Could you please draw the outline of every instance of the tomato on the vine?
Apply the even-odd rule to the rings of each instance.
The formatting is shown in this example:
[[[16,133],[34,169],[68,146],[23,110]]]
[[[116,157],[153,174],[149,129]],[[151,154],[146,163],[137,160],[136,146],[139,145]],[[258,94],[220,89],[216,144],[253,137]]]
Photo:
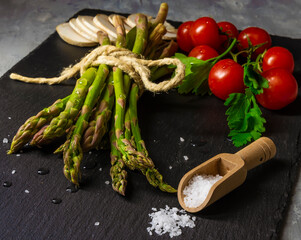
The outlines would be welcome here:
[[[250,27],[245,29],[238,35],[238,42],[239,40],[238,48],[239,50],[243,50],[248,48],[249,46],[249,40],[253,47],[260,44],[264,44],[262,46],[257,49],[256,50],[252,56],[252,57],[256,57],[258,54],[262,53],[267,49],[271,47],[271,38],[267,31],[258,27]]]
[[[226,48],[228,43],[229,38],[237,38],[239,33],[235,25],[230,22],[224,21],[217,23],[219,27],[220,30],[223,34],[220,35],[221,46],[222,44],[224,48]]]
[[[290,72],[283,68],[273,68],[262,73],[262,76],[267,79],[269,83],[269,87],[264,89],[262,94],[256,96],[257,101],[265,108],[273,110],[277,110],[282,108],[293,102],[296,98],[298,94],[298,85],[296,80]]]
[[[269,49],[267,51],[264,55],[262,61],[262,67],[263,71],[266,71],[273,68],[277,68],[278,67],[287,69],[288,71],[292,73],[294,69],[294,59],[292,54],[288,49],[281,47],[276,46]]]
[[[184,51],[189,52],[194,46],[192,42],[192,40],[190,34],[190,30],[193,23],[193,21],[187,21],[180,25],[177,32],[177,42],[180,48]]]
[[[217,51],[211,47],[206,45],[199,45],[191,50],[188,56],[197,58],[201,60],[207,60],[218,56],[219,55]]]
[[[221,99],[226,100],[231,93],[243,93],[245,88],[243,78],[244,71],[242,66],[231,59],[224,59],[219,61],[214,65],[210,71],[208,79],[209,88],[215,96]]]
[[[203,45],[208,45],[217,50],[220,45],[219,32],[219,28],[215,20],[209,17],[202,17],[198,19],[192,24],[190,31],[191,38],[194,45],[194,46]]]

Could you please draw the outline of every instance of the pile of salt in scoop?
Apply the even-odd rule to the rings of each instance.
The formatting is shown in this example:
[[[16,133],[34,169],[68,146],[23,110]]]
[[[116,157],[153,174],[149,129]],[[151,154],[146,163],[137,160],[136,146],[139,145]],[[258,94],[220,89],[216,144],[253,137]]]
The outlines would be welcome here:
[[[188,185],[184,188],[183,192],[184,196],[184,202],[187,207],[191,208],[195,208],[199,206],[203,203],[207,196],[211,188],[216,182],[222,178],[222,176],[218,175],[208,175],[202,174],[204,175],[198,175],[196,174],[189,180]]]
[[[174,207],[170,208],[170,207],[166,205],[165,209],[161,208],[158,211],[156,208],[152,208],[153,212],[148,215],[151,217],[151,223],[150,221],[151,226],[146,228],[149,234],[149,235],[153,235],[154,230],[156,234],[161,235],[168,233],[169,233],[170,238],[181,235],[182,233],[182,228],[186,227],[193,228],[195,227],[195,223],[196,217],[191,217],[191,216],[187,214],[185,210],[179,210],[178,208]]]

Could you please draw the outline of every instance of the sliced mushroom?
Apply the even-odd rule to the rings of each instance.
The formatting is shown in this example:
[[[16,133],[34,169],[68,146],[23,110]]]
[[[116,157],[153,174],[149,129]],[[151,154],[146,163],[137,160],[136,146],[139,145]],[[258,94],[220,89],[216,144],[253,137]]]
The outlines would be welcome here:
[[[133,28],[134,27],[136,26],[136,22],[135,21],[136,18],[138,13],[134,13],[136,14],[132,14],[127,17],[126,22],[129,26]],[[144,14],[146,17],[147,15],[148,21],[151,21],[152,17],[148,15]]]
[[[95,17],[87,16],[78,16],[78,18],[83,24],[97,35],[98,30],[99,31],[102,31],[106,33],[108,33],[105,30],[99,27],[95,24],[93,20],[94,18]],[[113,37],[109,35],[108,35],[110,39],[110,41],[114,42],[117,39]]]
[[[97,35],[96,37],[92,35],[86,31],[86,28],[82,28],[78,23],[75,18],[71,18],[73,19],[70,19],[69,24],[76,32],[85,38],[91,41],[96,42],[97,42]]]
[[[97,40],[97,36],[96,32],[93,31],[89,28],[82,22],[80,17],[77,17],[76,20],[76,22],[82,30],[83,30],[92,37]]]
[[[109,22],[108,17],[107,15],[101,14],[97,14],[93,19],[93,21],[95,24],[97,26],[103,30],[103,31],[107,32],[109,36],[113,37],[115,40],[117,37],[117,35],[115,27]]]
[[[83,47],[91,47],[97,45],[97,43],[89,40],[83,37],[73,30],[73,28],[68,24],[70,23],[62,23],[56,27],[56,30],[60,37],[66,42],[72,45]]]

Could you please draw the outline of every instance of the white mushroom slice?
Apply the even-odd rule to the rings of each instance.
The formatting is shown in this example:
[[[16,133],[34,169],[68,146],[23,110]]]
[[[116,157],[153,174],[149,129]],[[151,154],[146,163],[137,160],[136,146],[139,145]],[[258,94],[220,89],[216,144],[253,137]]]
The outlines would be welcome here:
[[[97,14],[93,19],[93,21],[95,24],[96,25],[104,31],[110,36],[111,36],[116,39],[117,37],[116,29],[115,28],[109,21],[107,16],[103,14]]]
[[[83,22],[82,22],[80,17],[77,17],[76,20],[76,22],[81,29],[83,30],[97,41],[98,39],[97,34],[93,31],[87,27],[86,26]]]
[[[108,33],[105,30],[99,27],[95,24],[93,20],[94,18],[95,17],[87,16],[79,16],[78,19],[80,19],[81,23],[82,21],[84,25],[92,31],[97,34],[98,31],[102,31],[106,33]],[[108,35],[111,42],[115,42],[116,38],[115,38],[110,35]]]
[[[172,25],[168,22],[166,21],[165,21],[164,25],[166,28],[167,32],[176,33],[177,33],[177,29]]]
[[[168,32],[163,36],[163,39],[168,40],[172,40],[177,38],[177,34],[176,33]]]
[[[77,19],[78,20],[84,24],[84,26],[88,27],[87,28],[95,33],[96,33],[101,30],[100,28],[95,25],[93,21],[93,17],[91,16],[78,16]]]
[[[89,40],[83,37],[76,32],[71,27],[68,23],[62,23],[56,27],[56,30],[60,37],[66,42],[72,45],[83,47],[89,47],[94,46],[98,43]]]
[[[127,33],[133,28],[129,26],[126,22],[126,17],[119,15],[123,21],[126,33]],[[111,24],[114,25],[113,22],[113,16],[117,14],[112,14],[108,16],[108,18]]]
[[[76,32],[85,38],[91,41],[98,42],[96,37],[95,39],[95,36],[93,36],[88,33],[82,28],[81,27],[77,22],[75,18],[71,18],[73,19],[70,19],[69,24]]]
[[[136,26],[135,20],[137,16],[138,13],[134,14],[132,14],[127,17],[126,22],[129,26],[133,28],[134,27]],[[144,14],[145,15],[147,16],[149,22],[150,21],[152,20],[152,17],[148,15]]]

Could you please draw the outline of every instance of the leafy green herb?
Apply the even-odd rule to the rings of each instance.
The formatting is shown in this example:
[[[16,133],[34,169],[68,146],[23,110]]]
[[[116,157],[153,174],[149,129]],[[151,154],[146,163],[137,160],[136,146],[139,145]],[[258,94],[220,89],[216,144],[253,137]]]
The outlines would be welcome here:
[[[210,93],[210,91],[207,80],[211,69],[216,62],[229,53],[236,43],[236,39],[234,39],[228,49],[222,54],[215,58],[209,59],[205,61],[192,57],[188,57],[185,55],[180,53],[176,53],[175,56],[177,58],[186,66],[185,73],[185,77],[181,85],[179,86],[178,91],[181,94],[186,94],[190,92],[194,93],[198,95],[205,95],[206,93]]]
[[[229,95],[225,102],[225,106],[229,106],[226,112],[228,124],[230,131],[228,136],[232,138],[233,144],[237,147],[239,147],[246,144],[246,143],[259,138],[265,130],[264,124],[267,121],[262,117],[262,113],[256,101],[255,96],[250,88],[246,88],[245,94],[239,93],[233,93]]]
[[[256,70],[257,64],[255,63],[247,63],[244,67],[244,82],[246,86],[250,88],[250,89],[255,95],[260,94],[263,92],[263,88],[268,88],[268,81]]]

